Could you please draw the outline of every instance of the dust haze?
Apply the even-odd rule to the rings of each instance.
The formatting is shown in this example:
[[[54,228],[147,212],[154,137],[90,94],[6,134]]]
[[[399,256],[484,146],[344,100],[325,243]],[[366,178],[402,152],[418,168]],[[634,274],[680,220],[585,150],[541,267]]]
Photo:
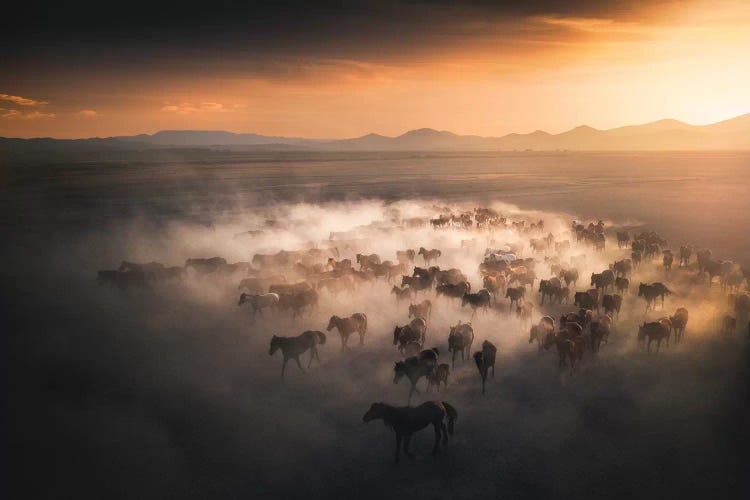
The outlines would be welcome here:
[[[638,214],[597,215],[594,205],[585,214],[604,219],[608,244],[604,253],[575,242],[570,223],[582,213],[541,203],[539,208],[483,199],[402,196],[399,200],[289,201],[238,196],[207,218],[162,217],[158,224],[144,212],[105,223],[78,224],[69,234],[63,225],[26,228],[25,234],[3,245],[4,426],[9,480],[30,499],[48,496],[130,498],[333,498],[353,496],[364,498],[534,498],[708,495],[715,498],[742,498],[748,492],[747,455],[750,446],[747,317],[730,340],[719,334],[721,317],[732,310],[720,285],[695,284],[694,269],[675,266],[667,276],[658,258],[637,269],[608,343],[595,355],[588,351],[574,373],[558,369],[555,349],[539,353],[501,295],[492,311],[473,313],[458,300],[421,294],[433,302],[425,346],[439,348],[441,363],[450,358],[447,347],[448,326],[471,320],[476,336],[472,351],[488,339],[498,347],[497,373],[482,398],[480,380],[473,362],[457,360],[446,392],[415,395],[414,403],[434,399],[449,401],[459,411],[456,433],[436,459],[430,457],[431,431],[415,434],[416,461],[392,465],[393,433],[379,422],[363,424],[362,415],[375,400],[405,406],[409,383],[393,384],[393,362],[402,358],[392,343],[393,327],[408,323],[408,301],[397,303],[387,279],[359,285],[353,293],[320,292],[320,306],[297,317],[269,310],[254,318],[248,306],[238,306],[240,275],[199,277],[190,271],[184,279],[159,283],[150,290],[116,288],[96,283],[98,269],[116,269],[122,260],[182,266],[188,258],[221,256],[229,262],[250,262],[254,254],[332,247],[354,262],[357,248],[395,262],[398,249],[440,248],[440,269],[459,268],[468,276],[473,292],[483,287],[479,266],[487,248],[516,243],[524,248],[521,257],[535,257],[537,278],[552,276],[544,254],[531,254],[528,239],[552,233],[557,241],[569,239],[573,247],[559,259],[584,254],[577,291],[589,289],[589,276],[631,252],[616,248],[615,230],[640,231],[644,225]],[[342,352],[337,331],[328,332],[319,357],[303,375],[292,362],[281,379],[281,356],[267,354],[271,335],[294,336],[305,330],[325,330],[330,315],[346,316],[365,312],[369,321],[364,347],[350,340],[351,352]],[[442,206],[455,213],[481,206],[494,208],[510,221],[545,221],[544,234],[520,233],[509,228],[486,231],[400,226],[401,219],[437,217]],[[690,319],[684,341],[649,357],[636,344],[637,324],[673,313],[678,306],[690,309]],[[637,294],[638,282],[663,281],[674,291],[663,306],[644,314],[645,303]],[[535,303],[533,321],[575,310],[572,303],[539,306],[538,279],[526,298]],[[56,208],[48,216],[64,221],[65,212]],[[713,241],[692,241],[697,248],[711,248]],[[669,241],[668,247],[677,250],[683,241]],[[741,261],[745,255],[716,255]]]

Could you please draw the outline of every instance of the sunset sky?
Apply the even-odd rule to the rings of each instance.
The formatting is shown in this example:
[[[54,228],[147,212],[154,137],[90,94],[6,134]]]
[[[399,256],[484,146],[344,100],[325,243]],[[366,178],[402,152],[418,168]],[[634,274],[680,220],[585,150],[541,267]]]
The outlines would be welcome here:
[[[538,0],[527,2],[372,1],[361,2],[280,2],[264,7],[218,1],[194,11],[185,3],[132,2],[102,5],[98,11],[70,2],[49,8],[27,2],[3,9],[8,23],[0,34],[0,136],[99,137],[153,132],[163,129],[217,129],[273,135],[328,138],[357,136],[372,132],[395,136],[413,128],[428,127],[464,134],[495,135],[541,129],[557,133],[583,123],[601,129],[670,117],[700,125],[750,112],[750,2],[745,0],[705,1]]]

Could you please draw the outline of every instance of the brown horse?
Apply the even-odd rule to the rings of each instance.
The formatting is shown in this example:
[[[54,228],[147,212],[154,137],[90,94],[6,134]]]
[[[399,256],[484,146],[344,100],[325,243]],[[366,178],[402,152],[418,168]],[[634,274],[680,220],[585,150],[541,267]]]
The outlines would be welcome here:
[[[474,359],[482,380],[482,394],[485,394],[486,379],[487,379],[489,369],[492,368],[492,377],[495,378],[495,365],[497,349],[491,342],[485,340],[482,345],[482,351],[478,351],[474,353]]]
[[[431,313],[432,305],[430,300],[425,299],[421,303],[417,304],[409,304],[409,318],[422,318],[426,321],[430,319]]]
[[[280,348],[283,355],[282,371],[280,375],[284,376],[286,363],[290,359],[294,359],[300,370],[304,372],[298,357],[309,349],[311,353],[310,359],[308,365],[308,369],[314,359],[320,360],[317,350],[317,345],[322,345],[326,343],[326,338],[325,334],[319,331],[306,331],[295,337],[281,337],[274,335],[271,340],[269,351],[269,355],[273,355]]]
[[[418,254],[422,256],[426,265],[428,265],[432,262],[437,260],[442,254],[440,250],[436,249],[428,250],[423,247],[420,247]]]
[[[341,337],[342,342],[341,347],[342,351],[349,349],[347,345],[350,335],[355,332],[359,334],[360,341],[360,345],[364,345],[364,339],[367,329],[367,316],[363,313],[356,313],[348,317],[343,318],[335,315],[330,318],[329,323],[327,327],[327,331],[331,331],[333,328],[337,328]]]
[[[644,322],[644,324],[639,327],[638,338],[638,342],[645,345],[649,355],[651,354],[650,347],[651,343],[655,340],[657,341],[657,354],[659,351],[661,343],[665,338],[668,346],[671,328],[671,322],[667,319],[663,319],[655,322]]]
[[[470,322],[462,324],[460,320],[457,325],[450,327],[450,330],[448,340],[449,352],[452,352],[452,362],[451,366],[455,366],[455,360],[457,352],[461,351],[461,360],[464,361],[466,351],[470,351],[474,338],[473,328]]]
[[[386,426],[394,430],[396,438],[395,463],[399,462],[403,440],[403,451],[410,459],[414,459],[415,455],[409,451],[409,445],[413,433],[423,429],[431,424],[434,428],[435,442],[432,451],[434,457],[437,453],[441,439],[445,447],[449,434],[453,435],[457,412],[454,407],[446,402],[430,401],[415,407],[395,407],[381,402],[372,404],[370,408],[362,418],[365,423],[379,419],[383,420]],[[447,416],[447,427],[445,422]]]
[[[674,315],[670,317],[672,328],[674,332],[674,341],[676,344],[681,341],[685,331],[689,318],[689,313],[687,309],[683,307],[679,307],[676,311]]]
[[[402,327],[397,326],[394,328],[393,339],[393,345],[398,346],[399,351],[403,352],[406,345],[410,342],[416,342],[420,344],[420,346],[424,344],[427,326],[426,321],[422,318],[414,318],[409,324]]]
[[[543,346],[545,350],[549,349],[553,344],[557,348],[559,359],[559,368],[561,369],[566,365],[566,361],[570,361],[570,369],[572,374],[575,367],[576,363],[580,363],[585,349],[585,340],[583,336],[583,330],[580,324],[572,322],[566,322],[565,327],[558,332],[549,332],[544,342]]]
[[[438,356],[437,349],[426,350],[421,351],[418,356],[410,357],[403,361],[399,361],[395,362],[393,383],[398,384],[401,379],[405,376],[410,380],[410,390],[408,396],[408,403],[410,403],[413,393],[420,391],[415,387],[420,378],[428,376],[437,365],[437,360]]]
[[[439,392],[441,382],[444,386],[447,391],[448,378],[451,370],[450,366],[446,363],[442,363],[433,369],[427,376],[428,383],[427,392],[429,392],[432,386],[436,386],[437,391]]]

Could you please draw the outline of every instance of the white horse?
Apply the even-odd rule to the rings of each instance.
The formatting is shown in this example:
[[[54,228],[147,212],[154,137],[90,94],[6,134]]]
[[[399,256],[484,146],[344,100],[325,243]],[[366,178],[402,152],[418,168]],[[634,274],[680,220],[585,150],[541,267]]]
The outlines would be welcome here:
[[[277,305],[279,302],[280,297],[277,293],[253,294],[242,293],[239,300],[238,307],[246,303],[250,303],[253,308],[253,316],[254,318],[257,312],[262,312],[263,309]]]

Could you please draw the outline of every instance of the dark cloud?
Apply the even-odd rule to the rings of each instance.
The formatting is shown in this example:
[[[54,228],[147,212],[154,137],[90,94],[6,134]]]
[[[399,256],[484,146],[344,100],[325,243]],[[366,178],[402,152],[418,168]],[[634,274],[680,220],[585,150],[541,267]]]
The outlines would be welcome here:
[[[473,21],[488,21],[544,15],[612,17],[618,18],[636,15],[645,2],[641,0],[496,2],[396,1],[345,2],[335,1],[313,2],[289,1],[260,3],[248,2],[212,2],[208,4],[191,5],[181,2],[146,2],[140,0],[116,5],[67,2],[41,6],[36,2],[15,4],[4,8],[5,18],[17,20],[6,24],[0,39],[23,46],[44,45],[51,42],[64,46],[71,43],[102,44],[123,44],[129,46],[161,46],[175,42],[191,44],[243,42],[259,46],[298,47],[359,39],[370,36],[394,36],[398,39],[416,38],[430,32],[447,35],[461,29],[462,23]],[[389,42],[383,38],[372,42]]]

